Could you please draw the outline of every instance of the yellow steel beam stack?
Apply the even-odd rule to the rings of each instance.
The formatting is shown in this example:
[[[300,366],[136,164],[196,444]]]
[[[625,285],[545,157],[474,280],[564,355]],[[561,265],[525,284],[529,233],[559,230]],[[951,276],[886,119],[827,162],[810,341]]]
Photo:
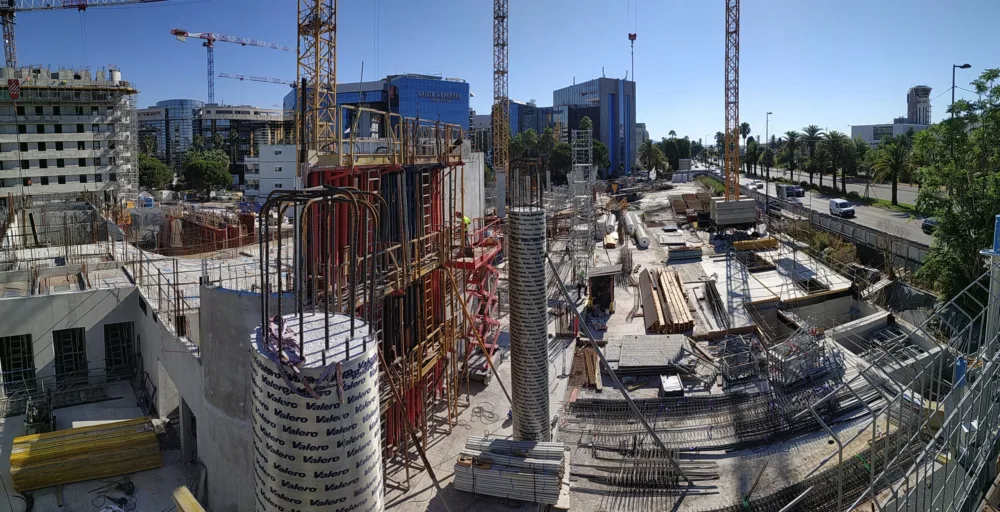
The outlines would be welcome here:
[[[162,459],[154,429],[150,421],[144,417],[131,420],[19,437],[14,439],[10,460],[10,470],[14,488],[19,492],[23,492],[68,483],[116,476],[161,467]]]

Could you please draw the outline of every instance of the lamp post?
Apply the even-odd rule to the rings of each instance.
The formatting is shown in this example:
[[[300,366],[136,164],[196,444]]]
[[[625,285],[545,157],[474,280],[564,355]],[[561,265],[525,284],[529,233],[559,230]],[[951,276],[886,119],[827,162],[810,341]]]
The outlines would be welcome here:
[[[765,143],[764,147],[765,163],[767,154],[770,149],[769,132],[769,116],[773,113],[769,111],[766,113],[765,132]],[[764,180],[765,187],[765,215],[769,215],[769,187],[770,189],[769,170]]]
[[[951,107],[953,108],[954,103],[955,99],[955,75],[956,77],[955,69],[967,69],[971,68],[971,65],[967,63],[960,65],[953,65],[952,81],[951,94]],[[954,117],[954,113],[952,111],[952,117]]]

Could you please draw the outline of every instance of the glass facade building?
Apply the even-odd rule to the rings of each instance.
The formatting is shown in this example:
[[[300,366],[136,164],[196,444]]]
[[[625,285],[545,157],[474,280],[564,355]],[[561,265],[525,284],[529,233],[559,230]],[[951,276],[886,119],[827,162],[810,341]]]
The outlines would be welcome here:
[[[155,142],[155,156],[173,169],[175,173],[179,173],[184,153],[190,146],[197,129],[196,122],[200,109],[204,106],[204,102],[200,100],[188,99],[172,99],[158,102],[155,107],[139,110],[137,117],[140,146],[147,137],[152,137]]]
[[[581,108],[597,108],[599,112],[599,120],[593,119],[595,127],[594,136],[608,147],[612,172],[623,172],[629,175],[635,163],[637,140],[636,142],[635,99],[635,82],[619,79],[600,78],[553,91],[553,105],[557,107],[562,106]],[[577,128],[571,122],[570,128]]]

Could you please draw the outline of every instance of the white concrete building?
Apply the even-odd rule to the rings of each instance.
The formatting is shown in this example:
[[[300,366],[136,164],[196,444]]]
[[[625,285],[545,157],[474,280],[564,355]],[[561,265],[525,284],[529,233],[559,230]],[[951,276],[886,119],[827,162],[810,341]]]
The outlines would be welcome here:
[[[38,68],[2,68],[0,72],[0,95],[5,100],[0,103],[0,195],[5,196],[9,194],[31,196],[37,199],[86,191],[134,191],[137,187],[137,170],[135,144],[136,121],[134,100],[137,90],[122,78],[119,70],[99,71]],[[19,98],[11,103],[8,82],[11,78],[19,81]]]
[[[272,190],[281,189],[296,189],[301,187],[301,181],[296,175],[296,145],[261,145],[258,157],[246,157],[243,162],[246,164],[244,194],[249,201],[262,202]]]
[[[851,128],[851,137],[855,138],[859,137],[873,147],[877,146],[883,138],[888,136],[892,137],[906,134],[911,129],[917,132],[928,128],[930,125],[906,123],[888,123],[884,124],[860,125],[853,125]]]

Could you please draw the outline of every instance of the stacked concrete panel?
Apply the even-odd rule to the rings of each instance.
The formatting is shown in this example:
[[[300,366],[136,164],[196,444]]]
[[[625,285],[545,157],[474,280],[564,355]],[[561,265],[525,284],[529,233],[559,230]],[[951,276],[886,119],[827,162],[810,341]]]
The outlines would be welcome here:
[[[515,440],[549,442],[551,438],[549,407],[549,385],[547,321],[547,303],[545,214],[543,209],[535,207],[517,207],[510,210],[508,243],[509,259],[510,316],[513,427]]]
[[[281,350],[283,360],[303,355],[305,360],[295,369],[284,361],[279,368],[274,362],[275,355],[261,339],[262,330],[258,327],[252,337],[252,384],[256,511],[261,512],[284,510],[333,511],[338,510],[384,510],[383,495],[377,344],[368,334],[367,326],[357,319],[352,337],[347,316],[310,313],[304,316],[301,355],[287,348]],[[284,316],[289,328],[286,339],[298,339],[298,314]]]
[[[714,199],[711,204],[711,217],[717,226],[722,226],[751,224],[756,222],[756,202],[752,199],[743,199],[727,202],[722,199]]]

